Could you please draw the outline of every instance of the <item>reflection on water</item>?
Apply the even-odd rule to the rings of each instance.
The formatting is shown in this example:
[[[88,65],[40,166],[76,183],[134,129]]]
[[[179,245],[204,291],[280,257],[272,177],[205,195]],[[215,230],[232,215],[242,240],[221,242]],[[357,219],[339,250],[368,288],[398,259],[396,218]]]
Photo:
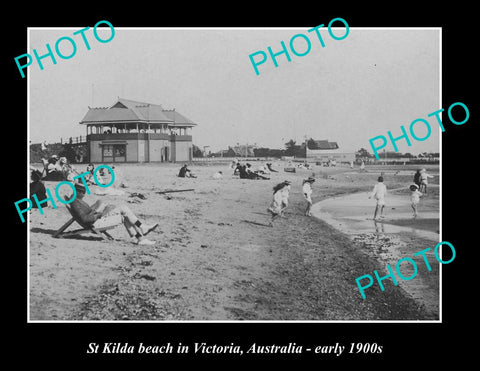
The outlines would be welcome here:
[[[311,207],[312,215],[326,222],[347,234],[370,233],[394,233],[407,232],[417,236],[435,240],[439,240],[439,235],[438,230],[434,231],[426,229],[422,229],[415,223],[409,223],[412,219],[412,215],[409,197],[393,195],[389,196],[387,208],[386,207],[384,218],[377,220],[373,220],[370,215],[373,206],[371,200],[364,194],[354,194],[328,199],[316,203]],[[424,211],[420,221],[433,220],[439,220],[439,213],[432,211]],[[401,223],[406,225],[397,225]]]
[[[375,232],[378,233],[385,233],[385,228],[384,223],[379,223],[379,222],[375,220],[373,221],[375,228]]]

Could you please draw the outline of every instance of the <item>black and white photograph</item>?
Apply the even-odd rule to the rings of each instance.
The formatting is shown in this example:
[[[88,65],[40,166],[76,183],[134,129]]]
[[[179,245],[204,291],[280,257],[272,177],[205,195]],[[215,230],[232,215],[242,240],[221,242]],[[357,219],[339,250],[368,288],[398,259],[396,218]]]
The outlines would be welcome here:
[[[410,126],[410,122],[440,109],[440,29],[366,29],[345,27],[346,20],[337,20],[328,28],[265,28],[129,29],[98,26],[99,44],[93,30],[84,31],[92,50],[79,44],[73,58],[52,63],[50,56],[43,59],[43,70],[30,66],[29,89],[31,196],[39,188],[38,200],[45,200],[50,189],[53,199],[29,210],[29,317],[33,321],[239,321],[440,320],[440,266],[433,249],[440,240],[440,128],[435,119]],[[30,29],[30,47],[41,47],[74,33],[76,29]],[[427,248],[431,270],[420,256],[396,266],[397,261]],[[72,55],[72,42],[54,43],[63,55]],[[378,135],[392,142],[374,155],[382,140],[368,141]],[[377,280],[388,273],[387,264],[394,268],[393,277]],[[408,132],[402,137],[402,124]]]
[[[77,339],[70,351],[80,358],[108,357],[112,354],[136,357],[252,358],[332,360],[355,359],[381,360],[399,353],[400,338],[418,337],[409,344],[414,348],[431,338],[447,338],[442,329],[459,314],[452,312],[461,265],[474,258],[466,256],[467,227],[454,229],[450,221],[469,217],[455,206],[463,192],[474,192],[463,161],[476,162],[466,141],[475,114],[467,90],[451,90],[463,83],[453,77],[447,54],[452,38],[440,21],[371,26],[345,13],[318,13],[318,22],[297,20],[280,25],[198,25],[120,22],[106,12],[87,20],[47,24],[33,23],[21,29],[26,39],[10,56],[12,81],[25,87],[25,93],[14,93],[24,109],[24,161],[14,163],[21,176],[15,182],[8,218],[25,233],[25,243],[18,242],[18,276],[26,279],[16,306],[32,343],[41,329]]]

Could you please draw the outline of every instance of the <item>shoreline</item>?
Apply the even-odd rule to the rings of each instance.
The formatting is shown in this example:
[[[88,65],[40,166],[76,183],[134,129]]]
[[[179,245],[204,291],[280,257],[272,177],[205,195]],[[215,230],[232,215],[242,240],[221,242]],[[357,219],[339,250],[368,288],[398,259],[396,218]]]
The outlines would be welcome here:
[[[387,266],[395,267],[396,262],[405,257],[413,257],[411,246],[418,243],[424,248],[417,248],[418,251],[428,247],[433,248],[440,241],[438,231],[432,231],[435,227],[435,217],[439,214],[432,211],[424,212],[420,218],[413,221],[411,216],[403,211],[397,213],[397,209],[401,209],[399,200],[392,202],[391,197],[385,209],[391,208],[393,216],[389,215],[384,219],[377,221],[356,213],[353,217],[349,211],[341,211],[343,204],[351,204],[354,198],[365,195],[355,193],[324,199],[312,205],[312,216],[324,221],[350,238],[352,242],[360,248],[367,254]],[[406,281],[398,280],[398,284],[421,306],[427,309],[432,318],[438,318],[440,310],[439,295],[440,287],[428,276],[421,274],[412,281]],[[415,223],[429,218],[426,227],[416,228]],[[368,213],[373,207],[369,205]],[[365,272],[366,275],[374,272]]]

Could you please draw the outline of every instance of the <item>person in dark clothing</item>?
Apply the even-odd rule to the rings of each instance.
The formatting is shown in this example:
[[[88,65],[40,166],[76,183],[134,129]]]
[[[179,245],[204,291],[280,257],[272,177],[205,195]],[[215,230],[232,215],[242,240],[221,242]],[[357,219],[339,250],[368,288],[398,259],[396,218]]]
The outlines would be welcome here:
[[[414,176],[414,180],[413,178],[414,184],[416,184],[420,189],[421,183],[421,174],[420,170],[417,170]]]
[[[248,179],[256,179],[256,178],[255,174],[251,168],[251,164],[247,163],[245,169],[247,176]]]
[[[188,169],[186,164],[182,166],[179,171],[178,176],[179,177],[186,177],[186,176]]]
[[[268,180],[269,178],[262,176],[251,170],[251,165],[247,163],[248,164],[244,165],[238,164],[235,170],[234,174],[238,172],[241,179],[266,179]]]
[[[240,178],[243,179],[248,179],[248,175],[246,171],[246,166],[239,163],[238,163],[235,169],[234,174],[236,174],[238,173]]]
[[[236,173],[238,169],[238,172],[241,179],[255,179],[257,178],[255,173],[252,173],[254,172],[250,170],[250,164],[244,165],[238,164],[236,169]]]
[[[35,194],[39,202],[47,198],[45,186],[41,180],[42,173],[37,170],[33,170],[31,173],[30,194],[30,199],[32,199],[34,194]],[[36,202],[32,202],[32,207],[34,208],[38,208],[37,204]]]
[[[195,178],[197,177],[193,175],[189,169],[188,170],[187,164],[184,164],[180,169],[179,174],[178,172],[178,177],[186,177]]]

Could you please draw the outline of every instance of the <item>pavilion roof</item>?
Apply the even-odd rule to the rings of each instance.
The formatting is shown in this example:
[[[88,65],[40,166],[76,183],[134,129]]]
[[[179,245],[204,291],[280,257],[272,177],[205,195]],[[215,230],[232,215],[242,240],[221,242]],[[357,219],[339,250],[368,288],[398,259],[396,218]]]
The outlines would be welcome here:
[[[80,124],[97,124],[137,122],[154,123],[165,123],[171,126],[197,126],[192,121],[174,110],[165,110],[161,105],[141,102],[120,98],[118,98],[115,104],[110,107],[98,107],[94,108],[90,107]]]

